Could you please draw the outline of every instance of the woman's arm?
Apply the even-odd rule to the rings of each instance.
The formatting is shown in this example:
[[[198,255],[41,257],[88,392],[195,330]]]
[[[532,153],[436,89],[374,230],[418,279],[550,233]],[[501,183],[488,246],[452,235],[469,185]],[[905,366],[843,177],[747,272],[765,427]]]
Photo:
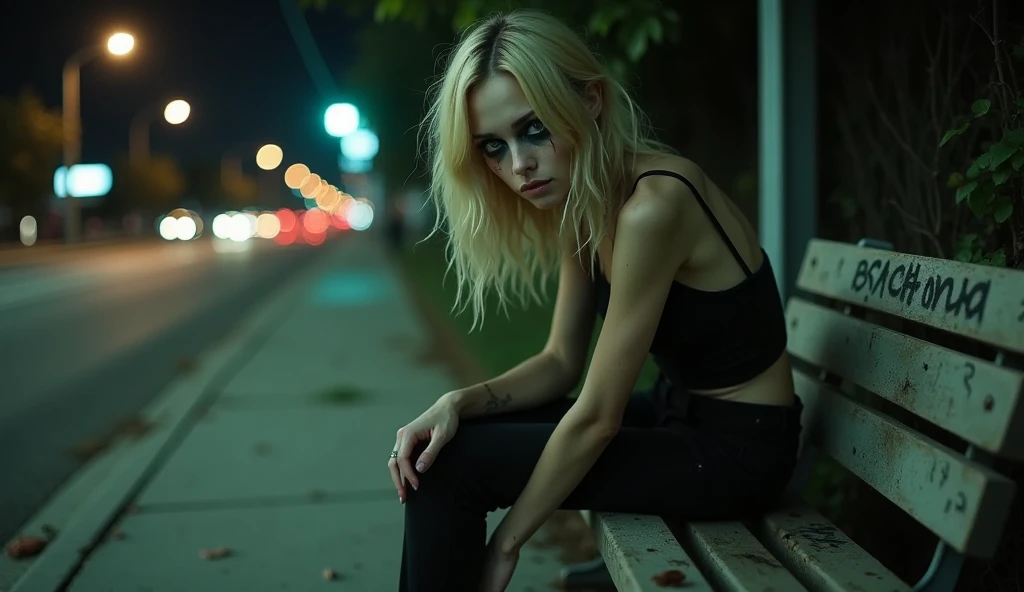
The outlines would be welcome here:
[[[571,253],[563,254],[560,266],[558,289],[549,337],[543,350],[496,378],[448,394],[443,397],[455,406],[461,418],[466,418],[529,409],[565,396],[578,384],[585,366],[587,352],[593,330],[596,312],[594,307],[593,284],[580,259]]]
[[[565,500],[589,471],[617,432],[632,389],[645,361],[676,272],[686,259],[688,238],[679,231],[683,223],[685,195],[654,195],[640,188],[620,214],[616,244],[612,265],[612,285],[609,307],[585,383],[577,401],[554,429],[527,484],[492,538],[492,543],[501,553],[514,554]],[[680,183],[680,192],[691,193]]]
[[[543,350],[499,376],[484,382],[448,393],[442,397],[442,401],[452,404],[462,419],[529,409],[564,396],[573,389],[578,382],[580,375],[572,373],[557,357]]]

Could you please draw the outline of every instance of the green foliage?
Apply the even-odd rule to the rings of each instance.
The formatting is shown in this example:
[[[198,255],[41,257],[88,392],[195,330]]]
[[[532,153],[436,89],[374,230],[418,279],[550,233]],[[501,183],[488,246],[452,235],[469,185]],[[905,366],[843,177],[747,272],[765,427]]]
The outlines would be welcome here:
[[[994,251],[987,251],[985,236],[994,234],[994,229],[990,228],[984,235],[975,232],[963,234],[957,238],[954,248],[954,260],[1000,267],[1006,267],[1006,254],[1004,248],[1000,247]]]
[[[11,207],[17,212],[25,212],[42,206],[47,196],[52,193],[52,183],[54,171],[59,164],[63,142],[62,119],[59,111],[48,109],[37,95],[25,90],[16,97],[0,97],[0,203]]]
[[[659,44],[665,41],[677,42],[679,38],[679,14],[656,0],[591,0],[575,3],[553,3],[542,0],[520,0],[513,2],[506,0],[301,0],[301,6],[308,8],[323,9],[332,5],[340,5],[353,15],[372,11],[376,23],[402,22],[423,30],[437,17],[447,19],[453,31],[461,31],[477,20],[491,13],[516,8],[539,8],[570,21],[586,22],[586,32],[601,39],[612,40],[620,55],[612,59],[612,68],[621,70],[623,65],[617,61],[624,59],[630,63],[638,62],[652,44]]]
[[[972,114],[959,127],[946,131],[939,146],[945,146],[976,125],[994,130],[992,140],[981,144],[980,152],[964,171],[951,173],[946,185],[955,191],[955,200],[958,205],[966,205],[974,215],[976,230],[957,237],[953,256],[957,260],[1006,267],[1007,257],[1004,247],[998,244],[1000,231],[1010,221],[1016,210],[1024,207],[1024,97],[1016,97],[1003,108],[995,108],[991,99],[984,98],[976,100],[971,105]]]
[[[301,6],[308,9],[340,8],[349,15],[371,15],[376,25],[359,31],[359,58],[344,75],[346,88],[353,89],[348,99],[358,104],[380,139],[380,151],[376,160],[379,171],[391,187],[404,187],[411,178],[418,154],[415,139],[418,116],[424,111],[423,92],[434,73],[439,52],[450,46],[456,33],[489,13],[517,8],[540,8],[570,23],[581,23],[580,27],[604,56],[612,75],[622,80],[652,45],[679,40],[679,15],[654,0],[589,0],[578,3],[553,3],[542,0],[300,0]]]
[[[125,211],[142,210],[152,210],[161,211],[171,209],[176,206],[185,189],[186,179],[172,158],[164,156],[157,156],[131,165],[126,158],[117,159],[113,168],[115,184],[108,199],[112,205]]]

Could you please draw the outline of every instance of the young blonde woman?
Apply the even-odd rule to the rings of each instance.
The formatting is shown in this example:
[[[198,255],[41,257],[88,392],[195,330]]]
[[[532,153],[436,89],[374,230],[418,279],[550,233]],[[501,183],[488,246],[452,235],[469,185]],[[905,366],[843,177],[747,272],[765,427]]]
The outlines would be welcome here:
[[[538,296],[537,279],[557,270],[559,283],[549,338],[543,350],[492,380],[445,394],[423,414],[399,430],[388,465],[406,515],[400,590],[404,592],[505,591],[524,544],[557,509],[584,509],[679,516],[690,519],[734,518],[761,511],[782,492],[795,464],[802,406],[793,391],[783,311],[772,268],[750,224],[719,187],[694,164],[651,139],[637,106],[570,27],[540,12],[517,11],[488,18],[471,29],[456,46],[435,91],[424,129],[432,171],[432,192],[460,287],[459,302],[471,306],[476,321],[483,322],[485,295],[490,290],[504,302]],[[649,352],[662,371],[652,393],[631,394]],[[596,313],[605,318],[587,375],[582,377]],[[488,542],[486,538],[486,514],[499,508],[511,508]],[[584,379],[577,399],[566,397]]]

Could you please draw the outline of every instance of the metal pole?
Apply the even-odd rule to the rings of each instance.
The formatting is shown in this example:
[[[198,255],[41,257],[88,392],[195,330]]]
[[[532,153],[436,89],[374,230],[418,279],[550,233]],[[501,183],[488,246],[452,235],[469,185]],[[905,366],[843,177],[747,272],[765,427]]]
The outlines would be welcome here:
[[[79,238],[80,222],[79,202],[70,194],[69,180],[71,168],[79,162],[81,147],[80,98],[80,63],[76,52],[65,64],[63,71],[63,99],[62,110],[63,144],[63,165],[65,169],[64,225],[66,242],[77,242]]]
[[[80,110],[80,72],[83,65],[98,56],[103,49],[99,46],[89,46],[72,54],[65,63],[63,70],[62,122],[63,140],[63,165],[65,169],[65,196],[64,201],[65,215],[64,222],[66,242],[77,242],[80,237],[80,203],[70,193],[69,181],[71,168],[80,162],[82,136]]]
[[[815,235],[817,223],[817,103],[815,69],[817,51],[815,29],[817,0],[759,0],[759,47],[760,171],[759,224],[762,243],[772,262],[783,301],[794,293],[796,279],[807,243]]]

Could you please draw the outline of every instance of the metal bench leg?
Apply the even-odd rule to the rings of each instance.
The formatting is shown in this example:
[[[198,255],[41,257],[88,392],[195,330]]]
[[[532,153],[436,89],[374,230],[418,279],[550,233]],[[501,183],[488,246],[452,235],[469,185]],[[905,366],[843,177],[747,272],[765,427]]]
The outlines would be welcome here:
[[[943,542],[939,542],[931,563],[927,571],[914,587],[914,592],[951,592],[955,589],[964,561],[964,556],[951,548]]]
[[[573,590],[591,588],[603,589],[601,588],[614,589],[614,584],[604,562],[603,558],[599,557],[591,561],[567,566],[560,570],[560,579],[564,590]]]

